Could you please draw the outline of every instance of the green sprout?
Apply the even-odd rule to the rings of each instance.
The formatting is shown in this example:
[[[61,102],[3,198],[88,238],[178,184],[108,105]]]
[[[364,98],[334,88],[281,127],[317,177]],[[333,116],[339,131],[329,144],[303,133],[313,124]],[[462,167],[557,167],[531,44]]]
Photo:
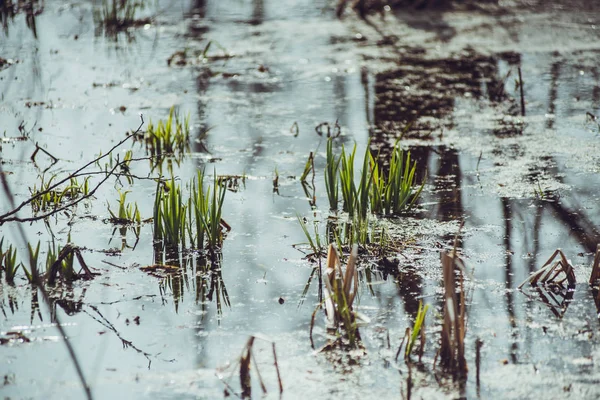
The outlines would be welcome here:
[[[405,350],[405,356],[407,359],[410,358],[410,355],[415,343],[417,338],[419,335],[423,325],[425,317],[427,313],[429,306],[430,305],[426,305],[423,309],[422,301],[420,301],[418,310],[414,325]]]
[[[107,202],[107,208],[111,216],[110,220],[112,223],[127,224],[141,224],[141,218],[137,203],[127,203],[126,198],[129,191],[121,192],[119,190],[119,200],[118,198],[119,206],[118,210],[115,214],[112,210]]]

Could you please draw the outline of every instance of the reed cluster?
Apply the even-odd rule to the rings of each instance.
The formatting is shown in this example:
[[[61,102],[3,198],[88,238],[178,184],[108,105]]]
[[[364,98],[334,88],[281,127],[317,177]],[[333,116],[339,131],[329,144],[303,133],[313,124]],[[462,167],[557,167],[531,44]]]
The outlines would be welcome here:
[[[379,160],[367,149],[363,157],[362,169],[357,184],[354,169],[356,150],[356,144],[349,154],[342,145],[341,155],[337,158],[333,152],[332,139],[330,138],[327,144],[327,162],[325,170],[325,182],[330,208],[335,211],[339,205],[338,197],[339,195],[338,188],[341,189],[342,199],[342,209],[352,217],[357,214],[361,219],[365,219],[369,211],[374,214],[387,215],[398,215],[411,209],[420,195],[425,183],[418,185],[416,181],[416,162],[411,161],[410,152],[405,154],[396,141],[389,160]],[[380,166],[380,161],[385,165],[390,165],[387,171]]]
[[[35,248],[28,242],[28,267],[21,261],[17,263],[18,256],[16,247],[10,245],[6,251],[3,250],[4,236],[0,241],[0,271],[4,271],[6,283],[14,286],[16,274],[21,268],[30,284],[36,282],[33,282],[42,276],[46,278],[49,284],[54,284],[59,276],[65,281],[70,282],[82,278],[92,278],[93,274],[83,259],[79,248],[69,243],[63,247],[57,246],[53,243],[48,245],[45,262],[45,270],[43,274],[40,274],[39,257],[41,244],[39,240]],[[82,269],[78,273],[74,266],[74,261],[76,257]]]
[[[57,175],[52,175],[47,181],[42,174],[39,187],[35,183],[33,188],[30,188],[31,200],[30,204],[34,213],[46,211],[50,209],[55,209],[65,201],[76,199],[81,196],[87,196],[90,191],[90,187],[89,183],[90,177],[87,177],[81,182],[75,177],[70,178],[68,184],[61,188],[53,188],[53,182]]]
[[[129,191],[121,192],[119,190],[118,207],[117,212],[113,212],[109,205],[107,203],[107,207],[110,214],[111,215],[110,222],[120,224],[141,224],[141,216],[138,208],[137,203],[127,203],[126,197]]]
[[[199,250],[207,249],[213,252],[221,248],[224,237],[224,230],[229,230],[229,226],[222,220],[222,212],[226,189],[217,183],[217,176],[215,172],[213,188],[204,185],[204,171],[198,171],[197,176],[189,185],[190,191],[188,199],[184,199],[181,188],[172,178],[170,182],[158,183],[155,195],[154,208],[154,240],[161,243],[168,249],[186,248],[186,237],[192,246]]]
[[[169,115],[166,121],[160,120],[155,126],[151,120],[148,122],[147,129],[144,139],[148,153],[153,157],[160,158],[171,155],[180,155],[189,150],[190,132],[190,124],[189,126],[190,115],[188,114],[185,118],[181,119],[174,106],[172,106],[169,111]]]

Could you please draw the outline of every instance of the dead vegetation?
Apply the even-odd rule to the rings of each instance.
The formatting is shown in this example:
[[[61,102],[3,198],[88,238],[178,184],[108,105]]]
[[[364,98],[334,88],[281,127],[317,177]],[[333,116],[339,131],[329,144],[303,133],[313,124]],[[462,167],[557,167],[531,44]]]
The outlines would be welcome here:
[[[264,337],[257,335],[251,335],[242,351],[242,353],[237,362],[233,364],[232,371],[228,379],[220,379],[225,385],[224,396],[227,397],[233,394],[242,399],[248,399],[252,398],[252,377],[251,370],[253,365],[261,388],[262,394],[265,395],[268,393],[266,384],[260,372],[258,363],[254,354],[253,349],[257,339],[262,340],[271,344],[273,359],[273,363],[276,373],[280,397],[283,392],[283,386],[278,363],[275,343]],[[239,365],[240,390],[236,391],[231,384],[237,365]]]
[[[595,255],[589,282],[590,286],[596,286],[599,284],[600,276],[600,244],[598,244],[597,249]]]
[[[553,254],[539,270],[533,273],[522,283],[518,287],[520,290],[526,284],[528,283],[532,286],[537,286],[539,282],[542,286],[553,287],[563,288],[563,283],[567,282],[569,287],[576,285],[576,280],[573,267],[562,251],[558,248]]]
[[[344,272],[336,244],[329,244],[325,271],[321,271],[324,288],[324,299],[314,311],[311,319],[310,334],[311,344],[314,350],[314,344],[312,334],[317,313],[323,304],[325,309],[328,333],[334,335],[335,339],[328,342],[320,351],[327,350],[337,347],[348,349],[360,347],[360,335],[358,328],[361,323],[368,323],[368,318],[353,310],[353,304],[358,292],[358,273],[357,268],[358,246],[354,245],[350,254]]]
[[[79,247],[75,246],[69,242],[60,252],[56,260],[52,265],[48,273],[48,285],[54,285],[58,276],[65,278],[72,275],[72,273],[67,273],[64,271],[74,271],[73,266],[72,268],[74,256],[79,263],[81,268],[80,272],[76,274],[75,278],[92,279],[96,274],[91,271],[84,260]],[[66,269],[65,267],[65,263],[70,264],[70,268]]]
[[[463,263],[456,255],[456,242],[455,247],[452,253],[443,253],[441,259],[443,271],[444,293],[443,321],[441,335],[441,346],[439,351],[440,365],[456,380],[461,380],[466,378],[468,370],[465,354],[465,346],[464,342],[466,333],[466,307],[464,281],[463,273],[464,267]]]

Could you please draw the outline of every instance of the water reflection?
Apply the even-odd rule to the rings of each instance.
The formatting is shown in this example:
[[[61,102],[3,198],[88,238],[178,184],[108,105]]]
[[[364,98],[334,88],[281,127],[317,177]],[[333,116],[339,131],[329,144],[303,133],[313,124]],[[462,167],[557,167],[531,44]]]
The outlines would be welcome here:
[[[152,274],[160,278],[159,291],[163,305],[168,303],[171,296],[176,313],[178,312],[179,304],[184,301],[185,293],[188,292],[198,306],[202,321],[209,312],[208,305],[214,301],[219,321],[223,313],[223,306],[231,307],[228,293],[222,277],[222,253],[217,253],[211,256],[201,252],[166,252],[159,246],[155,246],[154,268],[145,268]]]
[[[9,31],[9,25],[15,18],[19,14],[24,14],[27,27],[30,29],[36,39],[38,35],[37,30],[36,17],[42,13],[44,9],[44,2],[39,0],[0,0],[0,22],[4,30],[4,32],[8,37]]]
[[[540,344],[541,326],[560,326],[554,315],[565,321],[565,330],[576,319],[593,314],[589,291],[578,290],[561,298],[557,293],[536,293],[535,303],[512,289],[537,266],[537,255],[561,245],[573,253],[593,250],[598,239],[595,189],[581,189],[589,175],[574,176],[558,157],[548,156],[523,179],[532,186],[546,176],[566,175],[565,184],[575,188],[559,199],[556,191],[542,191],[539,199],[518,199],[497,193],[487,184],[484,172],[479,185],[474,185],[474,171],[479,169],[478,156],[444,141],[445,130],[457,128],[456,111],[474,112],[467,98],[498,107],[503,115],[518,116],[518,108],[510,101],[507,68],[526,67],[533,61],[516,54],[483,56],[470,50],[448,60],[424,60],[422,49],[407,49],[396,71],[371,74],[365,66],[359,75],[335,73],[335,54],[321,53],[314,42],[308,47],[301,37],[279,32],[273,41],[274,57],[251,48],[248,53],[225,64],[190,68],[197,93],[180,101],[196,101],[199,135],[216,125],[203,144],[194,141],[194,152],[214,151],[220,174],[241,174],[246,168],[251,176],[246,189],[230,193],[228,210],[235,219],[231,239],[224,248],[226,258],[211,259],[195,252],[179,257],[156,256],[153,264],[170,265],[169,272],[157,277],[143,275],[159,292],[164,305],[152,310],[172,326],[191,327],[195,350],[196,366],[211,368],[232,352],[228,345],[247,330],[292,334],[286,367],[306,370],[314,358],[293,358],[309,350],[305,340],[311,307],[289,310],[276,299],[297,297],[311,271],[289,249],[298,227],[293,219],[295,213],[320,215],[315,200],[325,198],[318,183],[303,189],[282,179],[277,189],[290,197],[273,196],[270,177],[276,163],[283,176],[297,174],[310,151],[314,151],[319,139],[312,129],[321,121],[341,121],[347,140],[364,145],[362,125],[370,120],[373,145],[382,149],[408,125],[413,124],[405,137],[426,139],[411,147],[412,156],[421,167],[418,180],[429,180],[419,216],[443,223],[466,219],[470,232],[461,240],[462,251],[472,258],[476,288],[468,335],[482,335],[487,345],[481,355],[483,387],[490,385],[485,376],[508,353],[512,364],[531,363],[548,356],[548,341]],[[377,271],[361,270],[361,281],[367,284],[360,307],[368,313],[383,313],[401,325],[417,314],[419,299],[439,303],[438,264],[401,258],[380,259]],[[271,25],[264,31],[244,31],[215,11],[223,4],[230,15],[247,5],[239,19],[246,30],[251,24],[267,26],[273,10],[287,7],[275,2],[222,2],[196,0],[187,17],[194,15],[202,20],[190,27],[185,40],[205,41],[207,33],[218,35],[233,43],[243,35],[268,36]],[[528,126],[514,124],[464,134],[488,136],[491,153],[505,155],[511,163],[528,156],[520,143],[509,142],[528,130]],[[543,112],[564,116],[561,97],[566,65],[553,57],[549,67],[549,102],[529,93],[533,117],[539,111],[534,105],[543,103]],[[51,307],[73,316],[84,312],[113,333],[114,323],[101,314],[107,310],[87,308],[83,291],[58,296]],[[596,343],[591,338],[587,344],[577,341],[555,351],[566,358],[589,355]],[[22,306],[6,286],[0,286],[4,316],[24,311]],[[195,154],[196,163],[183,162],[192,170],[205,166],[207,154]],[[560,116],[540,123],[548,129],[563,129]],[[43,317],[32,292],[31,319]],[[312,66],[302,70],[297,60],[310,52]],[[232,73],[245,73],[240,79],[215,74],[217,67]],[[382,370],[366,370],[378,361],[360,366],[377,381]],[[285,135],[295,120],[302,129],[300,135]],[[436,40],[449,40],[456,33],[444,28]],[[453,233],[440,234],[440,248],[453,240]],[[307,302],[320,303],[318,290],[311,290]],[[433,32],[433,21],[413,25]],[[289,59],[278,63],[282,42]],[[494,161],[484,158],[480,169],[491,168]],[[183,355],[178,372],[191,366]],[[592,89],[590,96],[597,103],[600,90]],[[357,106],[347,99],[355,97],[365,100]],[[390,339],[380,338],[384,347],[390,348]],[[182,339],[177,351],[191,344]],[[530,77],[528,85],[537,86],[537,78]],[[372,325],[364,330],[367,344]],[[550,306],[536,307],[538,298]],[[236,304],[231,310],[229,289]],[[323,156],[316,158],[322,172]],[[221,322],[221,329],[211,325],[211,321]],[[269,70],[257,70],[263,62]],[[363,83],[363,95],[355,89]],[[413,388],[412,374],[406,384]],[[132,343],[121,338],[124,347]],[[277,84],[269,78],[281,78]]]
[[[511,328],[511,335],[512,341],[509,352],[512,363],[517,363],[518,359],[517,355],[518,349],[518,337],[517,318],[515,314],[515,306],[513,296],[513,268],[512,261],[514,252],[511,247],[512,222],[513,218],[510,200],[503,197],[501,201],[503,213],[502,214],[504,221],[504,241],[505,263],[505,295],[506,309],[508,318],[508,322]]]
[[[525,179],[534,188],[546,177],[552,176],[562,183],[567,175],[574,191],[562,199],[557,191],[539,189],[538,199],[520,200],[504,196],[497,197],[484,194],[485,175],[480,179],[480,158],[449,146],[424,144],[410,147],[412,156],[420,167],[420,179],[427,179],[436,196],[424,195],[425,208],[422,215],[442,221],[450,221],[466,218],[471,227],[489,224],[503,228],[500,241],[494,235],[478,232],[464,240],[463,245],[467,251],[494,253],[497,245],[502,248],[502,274],[498,274],[491,265],[473,266],[479,279],[491,279],[504,287],[500,295],[476,292],[472,310],[475,325],[489,320],[502,339],[496,341],[507,350],[493,350],[509,356],[507,362],[518,364],[533,358],[544,358],[546,353],[535,345],[541,333],[536,327],[540,317],[537,304],[544,304],[553,317],[575,319],[587,317],[583,304],[574,307],[575,302],[587,300],[575,298],[576,291],[567,289],[554,291],[537,288],[525,293],[515,292],[515,286],[531,272],[538,268],[537,262],[539,253],[553,252],[557,247],[568,248],[573,257],[581,249],[589,254],[594,252],[600,237],[598,230],[598,215],[590,205],[595,203],[595,194],[586,189],[584,179],[572,178],[562,160],[545,154],[530,167]],[[466,52],[457,61],[441,60],[423,61],[414,55],[415,50],[408,50],[399,63],[406,67],[374,75],[375,101],[371,135],[373,148],[386,150],[408,125],[411,129],[403,135],[434,141],[436,137],[443,139],[444,128],[458,128],[453,122],[455,109],[464,110],[462,99],[481,99],[497,105],[504,115],[520,116],[518,101],[513,101],[508,94],[516,68],[527,65],[521,54],[509,53],[486,57]],[[527,92],[527,104],[548,104],[546,110],[531,106],[530,114],[546,113],[552,116],[544,121],[546,130],[565,129],[560,116],[567,112],[561,102],[561,73],[564,61],[555,60],[549,64],[547,103]],[[495,142],[490,152],[497,158],[519,161],[530,155],[518,142],[506,143]],[[416,302],[406,303],[412,293],[428,293],[417,274],[416,283],[406,278],[397,280],[399,297],[404,300],[407,313],[414,313]],[[489,132],[501,140],[521,136],[527,127],[517,121],[499,122]],[[490,316],[502,301],[506,317]],[[525,76],[526,89],[535,85],[533,76]],[[588,354],[590,350],[580,345],[576,354]],[[600,303],[596,293],[591,293],[596,305]],[[590,97],[594,103],[596,94],[591,90]],[[490,162],[484,158],[485,168],[490,168]],[[542,323],[550,325],[556,323],[550,320]],[[486,355],[477,354],[485,360]],[[443,78],[438,77],[443,69]]]

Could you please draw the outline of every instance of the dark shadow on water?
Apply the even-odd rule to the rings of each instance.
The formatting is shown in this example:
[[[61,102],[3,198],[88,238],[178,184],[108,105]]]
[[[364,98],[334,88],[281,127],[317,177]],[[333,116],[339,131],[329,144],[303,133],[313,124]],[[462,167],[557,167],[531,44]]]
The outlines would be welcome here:
[[[518,342],[519,340],[518,335],[517,318],[515,314],[515,304],[513,296],[513,274],[512,258],[514,253],[511,247],[512,225],[512,219],[513,219],[510,200],[503,197],[501,199],[503,214],[503,218],[505,226],[504,233],[505,270],[505,296],[507,316],[511,329],[511,342],[509,352],[512,364],[518,363]]]
[[[499,61],[504,60],[513,60],[519,56],[512,53],[505,53],[494,56],[481,55],[471,49],[466,49],[450,58],[438,59],[427,59],[423,49],[415,48],[398,48],[396,60],[398,68],[374,74],[374,101],[372,127],[372,138],[376,147],[391,142],[400,137],[422,138],[426,140],[443,135],[444,129],[453,128],[451,115],[455,108],[457,98],[463,97],[498,104],[503,103],[508,112],[516,114],[517,110],[512,99],[504,91],[506,76],[502,76],[499,71]]]
[[[449,42],[456,34],[456,30],[444,20],[444,10],[442,10],[437,6],[436,9],[418,10],[412,10],[408,7],[394,7],[394,15],[397,19],[411,28],[427,32],[435,36],[435,40],[444,43]]]
[[[574,210],[569,208],[560,201],[557,200],[544,202],[545,207],[551,210],[557,219],[562,222],[565,227],[569,229],[570,233],[575,236],[580,243],[588,252],[593,253],[596,251],[596,247],[600,240],[600,234],[598,231],[599,228],[593,223],[582,209],[581,207],[578,207]]]
[[[10,23],[20,14],[24,15],[27,27],[30,29],[36,39],[38,36],[36,18],[38,16],[44,11],[44,0],[0,0],[0,23],[4,29],[4,34],[8,36]]]

